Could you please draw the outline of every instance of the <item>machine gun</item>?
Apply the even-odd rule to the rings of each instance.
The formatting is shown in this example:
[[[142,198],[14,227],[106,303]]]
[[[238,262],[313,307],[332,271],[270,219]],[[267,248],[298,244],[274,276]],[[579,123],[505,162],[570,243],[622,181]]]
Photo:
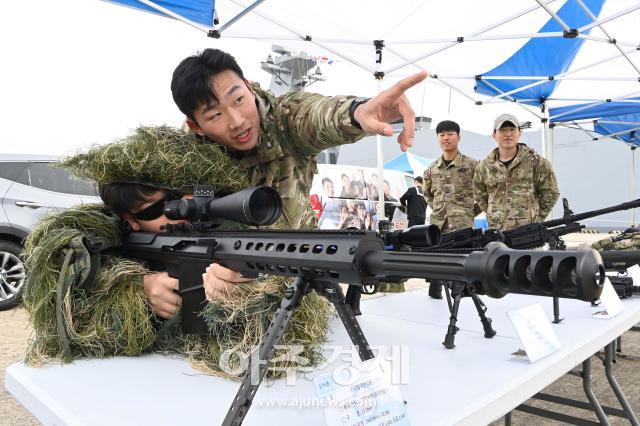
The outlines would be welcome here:
[[[283,208],[278,194],[270,188],[260,186],[215,200],[209,190],[196,193],[194,200],[171,201],[165,205],[165,214],[170,218],[196,220],[194,223],[167,225],[164,233],[132,232],[125,237],[122,250],[126,256],[164,263],[170,275],[178,279],[182,297],[183,329],[188,332],[203,332],[198,314],[205,302],[201,276],[208,264],[216,262],[247,275],[266,274],[295,277],[295,283],[288,288],[260,346],[257,365],[251,356],[244,379],[223,423],[227,425],[241,424],[279,343],[293,314],[306,294],[314,290],[333,304],[362,360],[371,359],[374,355],[353,313],[345,301],[339,282],[359,286],[376,283],[393,277],[453,280],[474,283],[476,293],[498,298],[510,293],[565,297],[590,301],[600,296],[604,278],[604,270],[598,253],[594,250],[575,252],[549,252],[512,250],[500,243],[489,244],[484,250],[466,254],[419,253],[386,251],[384,239],[375,231],[217,230],[212,218],[228,218],[254,225],[274,224]],[[414,235],[415,230],[402,235]],[[426,240],[429,236],[425,233],[421,239]]]
[[[543,222],[528,224],[506,231],[491,229],[485,230],[469,228],[443,234],[441,244],[433,247],[424,247],[420,250],[427,252],[453,252],[466,253],[476,250],[481,249],[491,242],[499,241],[514,249],[533,249],[549,244],[550,250],[566,250],[566,245],[561,237],[578,231],[585,227],[578,221],[614,212],[640,207],[640,199],[597,210],[576,214],[571,210],[567,199],[563,197],[563,217]],[[485,316],[486,309],[478,303],[477,297],[473,295],[475,304],[482,321],[486,337],[491,337],[493,331],[490,326],[490,322]],[[452,286],[450,282],[449,287],[453,293],[460,294],[464,297],[470,294],[463,283]],[[562,321],[560,315],[559,298],[553,297],[554,324]],[[453,324],[457,313],[456,301],[452,304],[450,295],[447,290],[447,299],[449,303]],[[449,347],[446,339],[445,346]],[[448,335],[451,344],[451,339]]]
[[[442,235],[442,241],[440,245],[425,249],[425,251],[441,252],[456,249],[464,252],[483,247],[493,241],[503,242],[509,247],[515,249],[529,249],[541,247],[548,243],[551,250],[562,250],[567,247],[562,240],[561,236],[576,232],[585,227],[578,221],[614,212],[640,207],[640,199],[597,210],[576,214],[570,209],[567,199],[563,197],[563,205],[564,213],[562,218],[549,220],[544,222],[528,224],[506,231],[491,229],[484,231],[477,229],[467,228]]]

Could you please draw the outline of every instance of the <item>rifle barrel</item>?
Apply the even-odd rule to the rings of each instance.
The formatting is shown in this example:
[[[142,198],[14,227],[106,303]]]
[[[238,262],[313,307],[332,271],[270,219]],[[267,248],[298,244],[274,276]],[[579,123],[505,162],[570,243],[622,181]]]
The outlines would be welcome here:
[[[591,301],[599,298],[604,282],[604,268],[598,252],[594,250],[571,251],[536,251],[514,250],[499,242],[492,242],[482,251],[476,251],[469,254],[458,254],[395,252],[370,252],[363,258],[364,270],[375,276],[394,276],[406,278],[418,278],[473,282],[480,283],[478,294],[486,294],[497,299],[509,293],[515,293],[546,296],[554,296]]]
[[[626,270],[627,268],[636,264],[640,264],[640,250],[604,250],[600,252],[605,269],[610,270]]]
[[[627,210],[640,207],[640,199],[636,199],[636,200],[605,208],[582,213],[568,216],[564,218],[555,219],[544,222],[541,223],[548,227],[552,227],[572,222],[574,222],[602,215],[618,211]]]

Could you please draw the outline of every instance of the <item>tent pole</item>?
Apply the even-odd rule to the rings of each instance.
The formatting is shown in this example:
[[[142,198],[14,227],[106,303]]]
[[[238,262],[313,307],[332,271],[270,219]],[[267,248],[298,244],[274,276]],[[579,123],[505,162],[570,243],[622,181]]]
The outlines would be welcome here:
[[[552,168],[553,170],[554,166],[554,156],[555,134],[555,126],[551,125],[547,123],[549,127],[549,134],[548,132],[549,140],[549,161],[551,162]],[[553,207],[551,213],[552,219],[554,216],[553,211]],[[559,217],[563,216],[561,214],[557,216]]]
[[[631,189],[631,200],[635,200],[636,197],[635,192],[635,153],[636,147],[635,146],[631,147],[631,154],[632,152],[631,159],[632,162],[631,167],[631,177],[630,181]],[[631,227],[635,226],[635,209],[631,209]]]
[[[382,136],[378,133],[376,136],[377,162],[378,174],[378,223],[382,220],[387,219],[391,222],[392,218],[386,218],[385,210],[384,189],[384,157],[382,143]],[[378,85],[378,95],[382,90],[382,80],[385,74],[381,71],[382,67],[382,53],[384,46],[384,40],[374,40],[375,52],[375,68],[374,77],[377,81]]]
[[[383,153],[382,140],[382,136],[379,134],[376,135],[377,159],[377,165],[379,178],[378,181],[378,221],[386,219],[385,211],[384,188]],[[382,92],[381,91],[382,80],[380,77],[378,80],[378,93]],[[386,218],[390,220],[391,222],[392,218]]]
[[[541,104],[541,111],[543,115],[542,121],[541,134],[541,153],[542,157],[548,159],[547,146],[547,130],[548,112],[544,100]]]

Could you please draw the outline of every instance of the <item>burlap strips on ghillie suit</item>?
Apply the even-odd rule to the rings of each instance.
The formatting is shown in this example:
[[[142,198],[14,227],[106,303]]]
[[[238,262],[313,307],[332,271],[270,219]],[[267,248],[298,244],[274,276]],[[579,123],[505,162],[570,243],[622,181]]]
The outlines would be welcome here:
[[[119,218],[102,205],[84,205],[47,216],[36,227],[25,243],[27,271],[24,300],[35,334],[27,353],[27,363],[35,365],[54,359],[66,361],[84,357],[95,358],[117,355],[137,355],[147,352],[176,353],[188,356],[196,367],[208,373],[233,378],[243,377],[243,360],[257,347],[283,296],[286,283],[282,277],[269,277],[241,285],[227,296],[209,303],[202,313],[213,336],[207,339],[181,334],[179,314],[165,322],[153,315],[142,285],[143,276],[150,272],[142,263],[87,248],[117,248],[121,243],[122,228]],[[173,128],[139,128],[132,136],[115,143],[91,148],[88,152],[75,155],[61,162],[61,166],[71,169],[76,175],[92,179],[99,183],[136,182],[174,189],[196,184],[211,185],[222,191],[233,192],[247,187],[247,178],[241,169],[216,145],[200,143],[195,137]],[[270,374],[276,377],[291,367],[309,367],[320,362],[319,344],[324,343],[331,313],[328,303],[316,294],[309,294],[293,318],[281,344],[290,346],[278,354]],[[225,228],[238,225],[228,223]]]

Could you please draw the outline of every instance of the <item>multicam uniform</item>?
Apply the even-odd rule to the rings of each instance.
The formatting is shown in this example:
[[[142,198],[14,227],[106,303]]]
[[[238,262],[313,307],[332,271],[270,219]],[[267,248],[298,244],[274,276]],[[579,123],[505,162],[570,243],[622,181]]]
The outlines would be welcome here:
[[[424,196],[428,204],[433,210],[430,221],[431,225],[437,225],[444,233],[473,226],[474,216],[474,206],[473,187],[474,171],[479,161],[468,157],[459,152],[453,160],[447,167],[442,157],[435,161],[423,174],[424,184]]]
[[[640,249],[640,232],[636,232],[626,235],[621,235],[613,237],[608,237],[604,239],[598,241],[592,244],[591,247],[597,250],[636,250]]]
[[[558,184],[550,162],[542,157],[525,144],[518,144],[518,153],[508,167],[499,160],[497,147],[476,168],[474,179],[474,197],[480,208],[486,212],[490,227],[506,230],[530,223],[543,221],[549,213],[559,196]]]
[[[328,97],[306,92],[290,92],[276,99],[271,92],[260,89],[259,85],[254,84],[261,123],[261,136],[257,145],[251,151],[233,153],[232,156],[238,160],[241,168],[247,170],[252,185],[271,186],[279,192],[283,201],[283,216],[288,226],[295,229],[316,227],[317,221],[309,201],[309,193],[314,175],[317,171],[316,154],[327,148],[357,141],[366,134],[352,124],[349,111],[354,98],[344,96]]]

